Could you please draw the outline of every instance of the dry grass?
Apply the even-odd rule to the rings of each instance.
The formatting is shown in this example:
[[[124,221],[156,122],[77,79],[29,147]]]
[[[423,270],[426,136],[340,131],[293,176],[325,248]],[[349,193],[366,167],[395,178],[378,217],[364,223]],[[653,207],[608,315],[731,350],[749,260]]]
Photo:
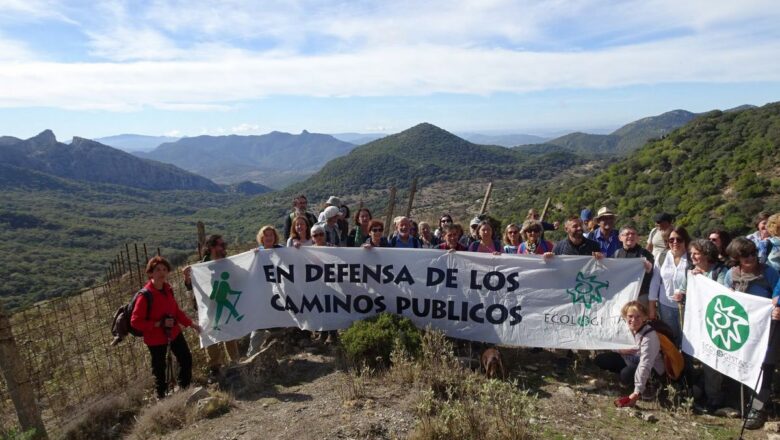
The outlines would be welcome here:
[[[190,406],[186,404],[191,392],[186,390],[182,390],[171,395],[142,411],[129,437],[140,440],[158,438],[170,432],[178,430],[201,419],[214,418],[229,412],[235,405],[233,397],[221,391],[212,392],[209,398],[203,399],[196,404]]]
[[[143,385],[128,389],[123,393],[105,397],[88,405],[81,415],[73,420],[64,427],[62,437],[67,440],[90,439],[98,440],[105,439],[116,439],[127,433],[143,404]]]

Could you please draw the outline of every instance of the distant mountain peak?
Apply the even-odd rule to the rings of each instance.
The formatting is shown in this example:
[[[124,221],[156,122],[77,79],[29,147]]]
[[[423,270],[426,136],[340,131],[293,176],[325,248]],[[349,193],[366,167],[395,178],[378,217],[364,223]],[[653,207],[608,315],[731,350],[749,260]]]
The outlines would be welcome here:
[[[49,145],[56,144],[57,140],[55,135],[52,130],[47,129],[36,135],[28,140],[38,144],[44,144]]]

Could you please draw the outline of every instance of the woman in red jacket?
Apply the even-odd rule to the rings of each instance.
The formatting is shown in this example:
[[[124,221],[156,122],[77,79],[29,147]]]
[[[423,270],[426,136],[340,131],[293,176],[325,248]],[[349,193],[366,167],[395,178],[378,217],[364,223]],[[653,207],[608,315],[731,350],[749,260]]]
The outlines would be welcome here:
[[[174,297],[172,288],[166,281],[168,275],[171,270],[171,264],[163,257],[157,256],[149,260],[146,269],[149,280],[143,289],[150,291],[151,307],[147,302],[147,295],[140,295],[136,301],[131,318],[131,326],[137,330],[143,333],[144,343],[148,346],[151,356],[152,371],[155,378],[157,397],[161,398],[165,397],[167,387],[165,376],[167,350],[169,345],[180,366],[177,378],[178,385],[182,388],[188,387],[191,381],[192,371],[192,357],[187,343],[181,331],[180,326],[191,327],[200,332],[201,328],[190,319],[185,313],[181,311]]]

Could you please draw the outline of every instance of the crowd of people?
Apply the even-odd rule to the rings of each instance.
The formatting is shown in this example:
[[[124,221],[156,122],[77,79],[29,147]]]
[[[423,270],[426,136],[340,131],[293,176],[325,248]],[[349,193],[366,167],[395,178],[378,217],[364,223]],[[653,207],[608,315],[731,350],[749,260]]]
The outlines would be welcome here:
[[[308,210],[308,200],[303,194],[293,199],[293,209],[285,219],[282,235],[271,225],[264,225],[257,234],[258,252],[281,247],[322,246],[379,248],[385,247],[438,249],[451,252],[467,251],[500,254],[536,255],[547,260],[562,255],[591,256],[595,258],[644,258],[645,272],[638,298],[623,308],[623,316],[637,342],[637,349],[620,352],[610,358],[604,367],[616,372],[627,386],[634,386],[633,391],[620,405],[629,405],[647,396],[653,381],[663,376],[664,370],[658,339],[649,323],[657,319],[668,327],[673,343],[679,348],[682,341],[682,323],[688,275],[702,274],[734,290],[773,299],[772,328],[780,318],[780,308],[776,307],[780,289],[780,214],[759,213],[755,220],[756,231],[748,236],[732,238],[724,229],[713,229],[702,238],[692,239],[685,227],[674,224],[674,217],[666,212],[654,217],[655,225],[644,243],[640,242],[637,227],[627,222],[617,228],[618,215],[607,207],[600,207],[595,214],[588,208],[562,222],[544,223],[536,210],[530,209],[522,223],[510,223],[504,227],[488,216],[477,216],[470,220],[468,232],[447,213],[440,216],[437,225],[403,216],[396,217],[389,226],[374,217],[368,208],[360,207],[351,218],[349,208],[336,196],[329,197],[318,216]],[[169,302],[169,286],[158,268],[161,264],[169,268],[166,262],[152,259],[147,270],[151,279],[147,285],[155,297],[167,297],[146,319],[140,304],[133,313],[133,324],[151,331],[144,339],[152,354],[154,372],[160,395],[159,352],[169,344],[175,355],[182,358],[181,369],[191,368],[188,349],[178,330],[178,325],[198,327]],[[724,404],[724,376],[704,365],[693,381],[693,368],[687,367],[683,377],[696,384],[698,407],[705,412],[714,412]],[[755,393],[747,420],[747,428],[758,428],[764,424],[778,347],[778,336],[770,341],[763,367],[763,386]],[[232,362],[240,358],[235,340],[208,347],[209,365],[214,376],[225,363],[225,350]],[[207,240],[204,261],[226,257],[226,244],[220,235],[213,235]],[[558,230],[562,225],[567,237],[555,243],[544,238],[545,231]],[[252,332],[248,356],[256,353],[262,340],[260,332]],[[322,332],[323,341],[335,341],[335,332]],[[189,384],[189,373],[180,373],[180,386]],[[184,271],[186,285],[191,289],[190,269]]]

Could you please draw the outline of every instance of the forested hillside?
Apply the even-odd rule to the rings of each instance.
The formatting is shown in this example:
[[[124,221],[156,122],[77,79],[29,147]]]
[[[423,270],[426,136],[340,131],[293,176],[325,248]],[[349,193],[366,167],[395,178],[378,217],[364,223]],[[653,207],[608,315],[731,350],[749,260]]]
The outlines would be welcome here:
[[[700,117],[662,139],[650,142],[630,156],[617,162],[592,178],[573,181],[546,189],[533,198],[519,197],[501,209],[503,216],[507,217],[529,206],[539,206],[548,195],[558,207],[556,215],[561,217],[578,213],[584,206],[594,209],[607,204],[619,214],[619,223],[634,221],[644,233],[650,228],[653,214],[664,211],[677,215],[678,224],[687,226],[694,235],[701,235],[710,227],[720,226],[737,233],[745,233],[751,229],[753,215],[762,210],[780,212],[780,103],[772,103],[759,108],[728,112],[715,111]]]
[[[103,281],[105,270],[111,260],[126,243],[148,243],[153,253],[158,245],[170,259],[181,261],[194,251],[196,239],[195,221],[202,220],[213,226],[221,226],[218,210],[197,212],[206,207],[220,208],[248,196],[202,191],[153,191],[123,186],[77,181],[0,163],[0,187],[3,193],[0,208],[0,252],[7,257],[0,267],[0,301],[11,307],[70,293]]]
[[[347,155],[333,160],[310,178],[290,188],[290,192],[304,192],[316,197],[331,194],[342,194],[373,189],[385,189],[391,186],[406,187],[416,176],[420,185],[443,181],[459,181],[473,179],[522,179],[526,178],[545,179],[552,177],[560,169],[585,161],[571,152],[558,151],[551,153],[526,153],[504,147],[479,145],[469,142],[431,124],[423,123],[399,133],[388,136],[357,148]]]

